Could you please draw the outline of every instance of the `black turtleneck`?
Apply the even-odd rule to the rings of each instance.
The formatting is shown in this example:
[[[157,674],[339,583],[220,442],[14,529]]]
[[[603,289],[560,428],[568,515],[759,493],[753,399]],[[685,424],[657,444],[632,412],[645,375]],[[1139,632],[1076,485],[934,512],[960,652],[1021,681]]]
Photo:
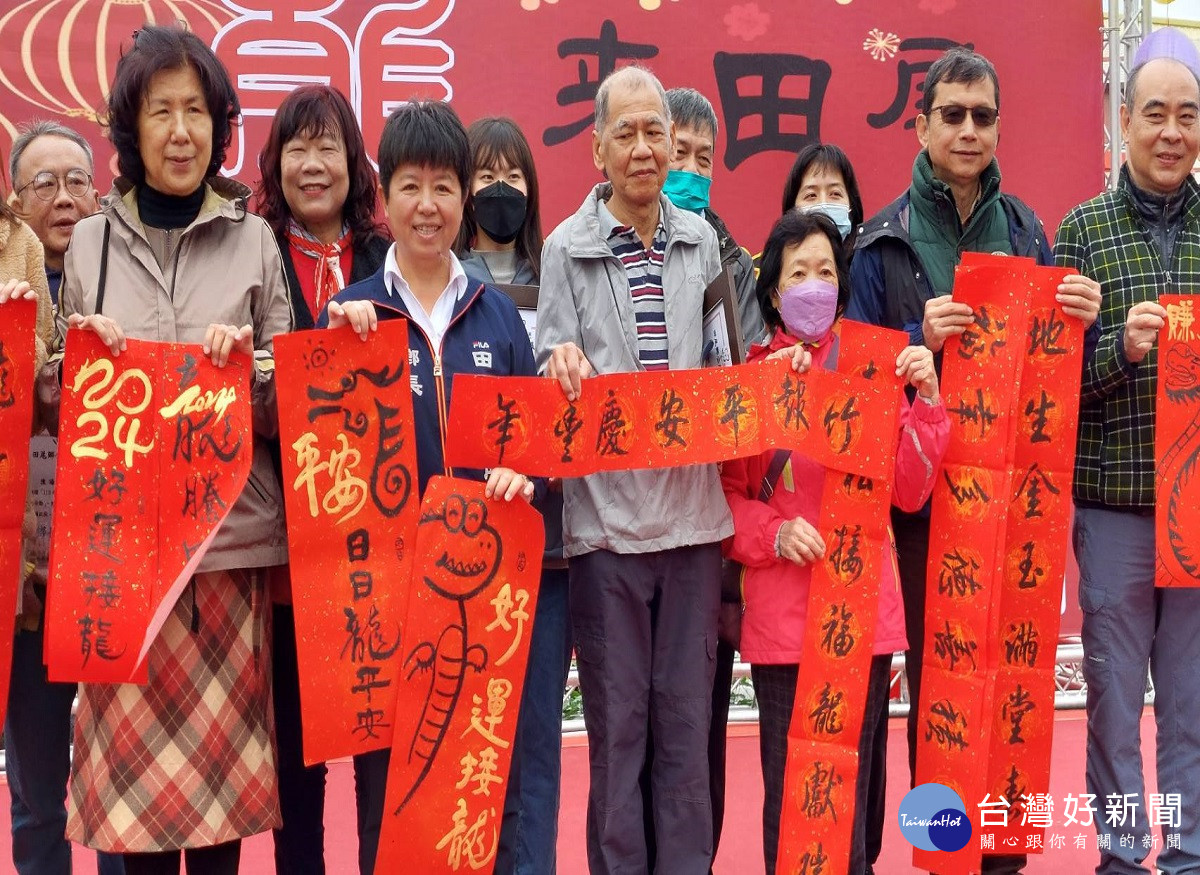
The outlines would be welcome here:
[[[173,230],[188,227],[199,213],[205,196],[205,188],[203,184],[192,194],[181,196],[168,195],[154,189],[147,184],[137,187],[137,200],[139,216],[142,222],[147,226],[163,230]]]
[[[1129,190],[1135,209],[1158,248],[1164,265],[1170,270],[1171,259],[1179,231],[1182,225],[1182,209],[1184,200],[1185,188],[1181,185],[1176,192],[1165,195],[1156,194],[1139,188],[1130,176],[1129,183]]]

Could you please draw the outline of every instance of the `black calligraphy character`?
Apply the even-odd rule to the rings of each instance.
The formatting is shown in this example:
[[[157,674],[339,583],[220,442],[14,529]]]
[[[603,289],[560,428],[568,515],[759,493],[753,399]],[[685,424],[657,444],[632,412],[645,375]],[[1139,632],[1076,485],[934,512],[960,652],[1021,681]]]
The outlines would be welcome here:
[[[806,400],[807,383],[794,378],[789,373],[783,380],[780,394],[774,398],[774,404],[778,407],[782,406],[784,413],[784,428],[801,427],[808,428],[809,424],[806,414]]]
[[[811,820],[829,815],[833,822],[837,823],[837,814],[832,798],[834,790],[842,785],[843,779],[832,763],[828,764],[817,760],[812,765],[811,769],[804,778],[804,796],[801,806],[803,813]]]
[[[948,49],[960,45],[973,49],[973,43],[959,43],[950,39],[934,37],[918,37],[902,40],[898,46],[898,52],[928,52],[927,59],[912,61],[905,57],[897,60],[897,89],[891,104],[881,112],[868,114],[866,118],[871,127],[877,129],[885,128],[900,120],[904,116],[910,98],[916,93],[916,100],[911,107],[920,112],[926,75],[934,60]],[[914,129],[916,117],[909,117],[904,124],[904,129]]]
[[[820,645],[825,654],[840,658],[847,656],[854,648],[856,639],[851,629],[851,622],[855,615],[844,602],[836,605],[830,605],[827,616],[821,626],[822,637]]]
[[[356,713],[356,724],[351,731],[353,735],[361,733],[361,741],[380,737],[376,729],[389,727],[391,725],[384,721],[385,714],[382,709],[374,709],[369,707]]]
[[[982,587],[975,576],[982,567],[974,555],[964,555],[960,548],[956,548],[951,551],[943,554],[938,576],[938,594],[961,598],[975,595]]]
[[[1045,576],[1045,571],[1041,566],[1036,564],[1034,557],[1034,541],[1028,541],[1021,546],[1022,558],[1017,565],[1021,575],[1017,588],[1024,589],[1032,589],[1037,587],[1041,578]]]
[[[344,612],[347,619],[344,631],[348,634],[339,655],[339,659],[345,659],[348,650],[351,663],[363,662],[366,652],[366,642],[363,634],[362,625],[356,611],[350,607],[345,607]]]
[[[798,875],[824,875],[830,862],[829,857],[823,850],[823,844],[819,842],[815,848],[805,851],[799,861]]]
[[[1030,694],[1019,683],[1015,690],[1007,695],[1001,710],[1001,717],[1008,721],[1010,732],[1008,740],[1009,744],[1022,744],[1026,742],[1022,734],[1022,728],[1025,717],[1036,708]]]
[[[307,417],[310,423],[314,423],[321,417],[342,414],[341,428],[361,438],[366,436],[370,419],[366,411],[357,403],[345,402],[346,396],[351,396],[350,402],[354,402],[360,381],[364,380],[377,389],[388,389],[402,383],[405,373],[405,361],[401,359],[393,365],[385,365],[377,371],[360,368],[353,369],[339,378],[336,388],[328,389],[311,385],[307,387],[306,394],[309,400],[317,403],[309,409]],[[325,350],[317,349],[313,354],[314,359]]]
[[[820,125],[825,93],[830,80],[831,68],[827,62],[795,54],[777,54],[757,53],[738,54],[716,52],[713,62],[727,135],[727,143],[724,162],[727,169],[733,170],[749,157],[767,151],[794,153],[807,144],[821,142]],[[754,134],[739,136],[741,130],[756,130]],[[793,95],[803,94],[803,97],[783,97],[784,91]]]
[[[613,389],[609,389],[607,399],[602,410],[600,427],[597,439],[596,449],[600,456],[624,455],[628,452],[621,444],[627,424],[623,411]]]
[[[217,414],[215,410],[211,410],[195,420],[189,415],[180,414],[175,417],[175,437],[172,452],[172,458],[191,462],[194,454],[202,459],[211,452],[216,458],[226,463],[231,462],[237,455],[242,445],[242,440],[240,436],[233,442],[233,424],[227,416],[219,422],[224,426],[219,442],[209,427],[216,424]]]
[[[819,701],[808,716],[812,724],[812,731],[814,735],[827,735],[831,736],[840,734],[845,728],[841,715],[842,704],[844,699],[844,693],[839,691],[831,695],[831,683],[827,681],[824,685],[819,695]]]
[[[980,438],[986,436],[999,417],[998,413],[989,405],[982,389],[976,389],[975,402],[968,401],[965,397],[958,407],[947,407],[948,412],[957,416],[960,424],[964,426],[969,423],[978,426]]]
[[[356,570],[351,572],[350,577],[350,581],[352,588],[353,600],[358,601],[370,597],[373,591],[373,580],[372,573],[367,570]],[[350,632],[349,628],[346,632]]]
[[[197,359],[190,353],[185,353],[182,362],[175,368],[175,372],[179,375],[179,380],[178,387],[180,391],[186,389],[190,384],[194,382],[198,375]]]
[[[1060,489],[1055,485],[1047,472],[1040,468],[1039,464],[1034,462],[1024,475],[1018,487],[1017,494],[1024,502],[1024,519],[1040,518],[1044,516],[1042,490],[1056,496],[1060,494]]]
[[[844,524],[832,530],[836,541],[828,559],[837,577],[847,585],[854,584],[864,572],[865,566],[861,553],[862,525],[849,526]]]
[[[0,409],[11,407],[16,401],[15,390],[12,385],[13,379],[11,359],[6,354],[3,342],[0,340]]]
[[[126,476],[125,472],[115,468],[111,468],[107,476],[101,468],[97,467],[94,472],[91,479],[85,483],[91,493],[85,496],[85,501],[95,500],[103,501],[107,492],[108,503],[113,506],[118,506],[127,490],[125,483]]]
[[[1021,773],[1017,770],[1016,765],[1012,763],[1009,773],[1006,778],[1006,786],[1002,797],[1009,802],[1010,817],[1012,812],[1021,810],[1020,800],[1022,796],[1028,796],[1028,785],[1021,780]]]
[[[93,516],[93,520],[89,527],[88,542],[87,549],[119,564],[123,564],[122,560],[114,553],[118,531],[117,527],[122,523],[123,517],[119,515],[98,513]]]
[[[975,314],[973,323],[966,327],[961,334],[958,354],[962,359],[971,360],[981,353],[988,353],[993,356],[1006,344],[1003,333],[1007,325],[1007,320],[1001,320],[994,315],[988,305],[981,305]]]
[[[1028,351],[1031,356],[1038,352],[1047,356],[1059,356],[1064,355],[1068,352],[1067,348],[1058,345],[1066,328],[1066,323],[1058,315],[1057,310],[1051,308],[1049,317],[1044,319],[1040,316],[1035,314],[1032,319],[1029,337],[1030,341]]]
[[[969,482],[957,482],[951,477],[949,472],[943,468],[943,477],[952,498],[959,508],[977,501],[984,503],[990,502],[991,496],[975,476],[971,475]]]
[[[379,680],[380,667],[372,665],[364,665],[357,669],[358,683],[351,687],[351,693],[365,695],[367,705],[372,704],[372,690],[388,688],[391,683],[390,679]]]
[[[725,387],[721,416],[719,422],[723,425],[730,426],[733,432],[734,442],[734,448],[738,447],[742,419],[750,414],[745,402],[745,397],[740,383]]]
[[[488,522],[488,506],[484,501],[451,494],[437,511],[423,514],[419,526],[433,528],[441,557],[424,565],[421,577],[425,586],[437,596],[452,602],[457,609],[457,619],[447,624],[433,640],[417,643],[402,661],[409,682],[419,673],[428,674],[421,717],[408,744],[408,761],[425,760],[419,772],[401,792],[401,801],[394,811],[397,815],[408,805],[431,770],[455,714],[469,671],[481,672],[487,667],[489,655],[485,645],[473,642],[467,622],[466,603],[484,592],[494,579],[500,566],[503,549],[500,533]]]
[[[824,414],[823,423],[826,435],[832,445],[834,441],[834,434],[840,425],[842,430],[840,446],[834,452],[843,454],[850,446],[853,440],[855,427],[854,421],[861,416],[861,412],[855,409],[856,396],[851,396],[844,401],[840,410],[836,409],[836,404],[831,404]]]
[[[967,723],[964,715],[947,699],[941,699],[931,703],[929,716],[926,720],[925,741],[936,740],[937,745],[945,749],[954,748],[965,750],[970,746],[966,737]]]
[[[1032,418],[1030,443],[1036,443],[1043,442],[1047,443],[1051,442],[1051,438],[1045,431],[1048,421],[1048,412],[1059,405],[1051,400],[1043,388],[1040,392],[1040,403],[1036,404],[1032,398],[1028,401],[1024,410],[1025,415]]]
[[[856,475],[847,473],[843,479],[843,489],[850,493],[857,493],[861,495],[869,495],[873,494],[873,483],[872,479],[861,475]]]
[[[583,57],[578,61],[578,82],[567,85],[557,92],[556,101],[561,108],[586,103],[590,108],[596,97],[601,82],[614,71],[618,60],[645,60],[657,56],[659,49],[654,45],[619,41],[614,22],[606,19],[601,26],[598,39],[586,38],[573,38],[564,40],[557,45],[558,57],[565,59],[572,56],[596,56],[597,75],[595,79],[588,79],[588,66]],[[547,128],[543,133],[543,145],[555,146],[565,142],[586,130],[593,121],[593,115],[589,112],[586,116],[569,124]]]
[[[506,399],[503,395],[497,393],[497,403],[498,417],[485,425],[490,430],[498,432],[494,443],[498,452],[496,465],[502,465],[507,444],[513,439],[513,431],[516,422],[521,419],[521,415],[516,410],[516,399]]]
[[[673,387],[666,390],[660,398],[659,411],[659,419],[655,424],[655,430],[663,435],[662,446],[666,448],[672,446],[687,447],[687,442],[679,431],[680,426],[688,424],[690,420],[682,415],[685,408],[685,401]]]
[[[934,645],[935,655],[945,663],[948,670],[954,671],[960,661],[969,661],[973,671],[977,669],[977,642],[966,640],[953,632],[948,621],[944,621],[944,629],[934,630]]]
[[[400,640],[400,631],[398,626],[393,640],[389,645],[383,631],[383,621],[376,606],[372,604],[367,619],[367,650],[372,660],[381,661],[389,659],[398,647]]]
[[[1005,662],[1012,666],[1019,663],[1031,668],[1035,667],[1039,651],[1039,632],[1033,623],[1028,620],[1009,624],[1008,633],[1004,639],[1004,646]]]
[[[562,443],[563,452],[560,460],[565,464],[574,460],[571,454],[571,447],[576,435],[583,426],[582,419],[578,417],[578,408],[573,402],[569,402],[566,408],[554,424],[554,434]]]
[[[94,620],[88,613],[78,620],[82,661],[81,666],[85,668],[92,653],[106,661],[115,661],[123,655],[125,648],[117,652],[113,652],[110,637],[112,631],[111,622],[103,620]],[[93,633],[95,638],[93,642]]]
[[[121,591],[116,574],[112,569],[100,573],[88,571],[82,571],[82,579],[85,584],[83,591],[87,596],[86,604],[90,606],[93,596],[98,599],[101,609],[115,608],[119,604],[121,597]]]
[[[358,562],[367,560],[370,548],[370,535],[368,529],[361,528],[353,531],[346,536],[347,555],[350,562]]]
[[[208,523],[216,523],[227,508],[226,502],[222,499],[216,486],[216,482],[220,472],[213,471],[203,475],[190,475],[184,483],[185,493],[182,515],[198,519],[201,512]]]

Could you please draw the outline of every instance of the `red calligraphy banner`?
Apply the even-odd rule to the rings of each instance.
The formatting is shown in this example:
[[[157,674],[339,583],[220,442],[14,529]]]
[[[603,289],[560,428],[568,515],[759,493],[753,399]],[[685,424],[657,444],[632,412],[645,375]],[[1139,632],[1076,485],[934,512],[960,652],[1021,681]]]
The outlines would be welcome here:
[[[1198,295],[1163,295],[1159,301],[1166,309],[1168,318],[1167,330],[1159,333],[1155,437],[1156,457],[1156,585],[1164,587],[1200,587],[1200,472],[1196,469],[1200,448],[1200,332],[1193,327]]]
[[[383,323],[367,344],[360,341],[350,329],[299,332],[275,338],[275,355],[280,372],[289,375],[277,385],[291,580],[296,626],[305,761],[309,763],[391,747],[396,696],[402,671],[401,624],[406,612],[419,510],[406,320]]]
[[[7,302],[0,311],[0,723],[4,719],[7,703],[18,596],[26,575],[22,547],[28,488],[30,442],[33,424],[36,301],[20,299]]]
[[[421,559],[415,574],[403,630],[403,656],[383,823],[375,871],[432,873],[493,870],[537,595],[544,535],[540,514],[523,501],[505,502],[485,499],[483,483],[434,476],[427,485],[414,550]]]
[[[881,474],[865,477],[854,453],[826,470],[819,527],[826,553],[812,568],[803,651],[790,727],[778,856],[781,872],[818,871],[838,875],[848,872],[855,810],[855,786],[858,770],[858,743],[865,714],[868,682],[874,643],[882,562],[892,562],[888,518],[892,487],[891,465]],[[898,431],[897,418],[902,387],[894,371],[895,358],[908,341],[906,334],[847,321],[841,324],[837,369],[874,382],[893,403],[863,423],[859,444],[894,460]]]
[[[921,698],[916,783],[942,782],[961,795],[973,824],[972,842],[956,853],[914,850],[915,865],[945,875],[978,871],[983,853],[1011,854],[1040,852],[1047,811],[1054,700],[1053,676],[1067,551],[1083,344],[1083,324],[1060,311],[1054,297],[1066,269],[1036,267],[1031,260],[967,254],[956,273],[953,297],[972,306],[975,323],[945,345],[942,376],[943,391],[951,420],[951,438],[940,478],[933,495],[927,587],[925,669]]]
[[[884,416],[896,400],[863,377],[818,369],[799,375],[783,360],[716,368],[611,374],[587,379],[577,401],[567,401],[557,382],[546,378],[521,378],[462,375],[455,380],[446,450],[448,465],[487,468],[504,465],[529,474],[563,477],[580,476],[600,471],[689,465],[755,455],[775,447],[795,447],[829,467],[839,467],[851,455],[863,476],[879,477],[889,471],[894,459],[894,446],[876,446],[863,441],[864,424]]]
[[[45,648],[45,657],[51,681],[147,682],[146,653],[246,483],[252,459],[249,360],[234,353],[225,368],[215,368],[197,345],[128,340],[126,350],[115,358],[91,331],[70,330],[65,353]]]

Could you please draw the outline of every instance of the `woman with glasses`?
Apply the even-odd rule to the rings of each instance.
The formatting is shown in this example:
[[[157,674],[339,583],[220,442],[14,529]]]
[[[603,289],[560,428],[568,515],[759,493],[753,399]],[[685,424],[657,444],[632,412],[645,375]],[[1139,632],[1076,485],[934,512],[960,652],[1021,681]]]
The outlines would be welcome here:
[[[239,870],[240,840],[279,824],[270,693],[270,653],[265,605],[266,568],[287,562],[281,488],[272,464],[269,442],[277,432],[273,370],[269,365],[273,337],[292,328],[287,290],[275,237],[264,220],[247,212],[248,188],[218,175],[240,111],[235,89],[220,61],[198,37],[177,27],[145,26],[118,61],[108,103],[109,132],[121,172],[99,213],[78,223],[67,253],[58,322],[60,342],[71,327],[93,332],[118,357],[128,338],[196,344],[216,367],[224,367],[235,352],[254,360],[248,387],[253,421],[252,460],[247,482],[146,655],[148,684],[81,684],[68,812],[67,837],[90,847],[123,854],[128,875],[177,875],[184,858],[189,875],[229,875]],[[57,386],[56,374],[43,375],[42,387]]]

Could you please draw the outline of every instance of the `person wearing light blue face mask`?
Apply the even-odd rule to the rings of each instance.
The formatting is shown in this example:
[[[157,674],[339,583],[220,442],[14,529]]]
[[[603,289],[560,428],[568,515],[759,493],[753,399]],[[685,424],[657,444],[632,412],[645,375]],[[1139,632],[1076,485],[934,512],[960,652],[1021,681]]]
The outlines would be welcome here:
[[[718,128],[717,116],[709,100],[692,88],[674,88],[666,92],[675,131],[668,173],[663,192],[675,206],[700,214],[716,232],[719,244],[722,267],[732,269],[745,348],[766,338],[767,332],[754,296],[755,274],[750,256],[734,239],[723,222],[710,206],[715,144]]]
[[[794,209],[824,214],[833,221],[846,245],[846,252],[853,252],[855,230],[863,221],[863,206],[855,173],[847,154],[836,145],[815,143],[808,145],[799,151],[784,186],[781,214]]]

